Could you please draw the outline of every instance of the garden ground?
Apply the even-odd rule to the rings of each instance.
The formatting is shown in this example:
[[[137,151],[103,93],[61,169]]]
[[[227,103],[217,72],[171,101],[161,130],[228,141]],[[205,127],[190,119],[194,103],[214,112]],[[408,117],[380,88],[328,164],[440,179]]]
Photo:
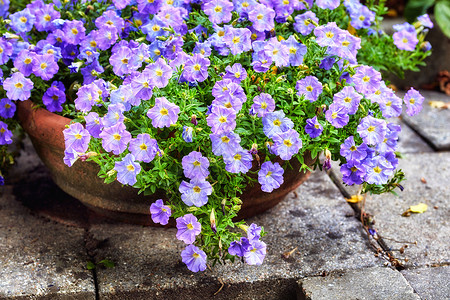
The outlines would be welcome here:
[[[423,111],[417,117],[399,120],[403,129],[400,139],[400,151],[405,155],[400,164],[407,177],[399,196],[389,195],[373,196],[366,198],[364,211],[375,223],[365,228],[360,221],[361,214],[356,205],[350,206],[344,198],[356,192],[350,188],[341,186],[336,164],[329,174],[317,171],[302,185],[279,205],[263,214],[246,221],[264,226],[268,234],[263,240],[267,243],[268,253],[262,266],[248,266],[241,262],[215,266],[201,273],[191,273],[181,261],[180,253],[185,245],[175,239],[175,229],[153,228],[107,222],[91,213],[75,200],[56,187],[28,141],[17,165],[7,179],[9,183],[0,190],[0,298],[28,298],[34,296],[45,299],[173,299],[178,296],[189,299],[448,299],[450,292],[450,189],[448,182],[450,175],[450,109],[444,110],[430,107],[427,103],[432,100],[450,102],[449,97],[435,92],[422,92],[426,98]],[[401,216],[411,205],[426,203],[429,208],[423,213],[413,213],[408,217]],[[60,223],[52,221],[43,216],[49,214]],[[88,262],[97,266],[90,271],[87,267]],[[114,263],[114,267],[106,268],[110,261]]]

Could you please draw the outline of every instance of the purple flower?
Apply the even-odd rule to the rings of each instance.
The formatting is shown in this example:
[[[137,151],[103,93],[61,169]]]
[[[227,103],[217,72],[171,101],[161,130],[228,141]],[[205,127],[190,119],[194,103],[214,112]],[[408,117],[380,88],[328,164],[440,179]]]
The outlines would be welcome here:
[[[289,65],[290,55],[290,51],[287,45],[282,43],[278,41],[276,37],[275,37],[267,41],[263,49],[265,54],[270,57],[277,67],[278,66],[287,66]]]
[[[271,148],[274,154],[280,156],[281,159],[286,160],[290,160],[293,155],[297,154],[299,150],[302,146],[302,141],[299,137],[299,133],[293,129],[289,129],[288,131],[274,135],[273,138],[274,145]]]
[[[151,204],[150,209],[151,217],[154,223],[158,223],[163,225],[167,225],[170,217],[171,215],[171,210],[169,206],[164,205],[162,198],[155,201],[155,202]]]
[[[395,32],[393,35],[394,43],[397,47],[398,49],[403,50],[410,51],[414,51],[418,42],[417,35],[416,37],[416,32],[411,32],[404,30],[400,30],[402,31]]]
[[[356,59],[357,52],[361,47],[361,39],[352,35],[346,31],[339,35],[339,46],[333,47],[329,47],[327,50],[327,54],[336,55],[343,58],[348,60],[351,64],[356,64],[357,60]]]
[[[154,158],[159,148],[156,140],[150,137],[150,135],[146,133],[142,133],[135,138],[131,140],[129,146],[129,150],[135,157],[135,161],[142,161],[146,163],[151,162]]]
[[[329,46],[334,47],[339,46],[338,43],[339,34],[342,32],[340,28],[337,27],[335,22],[330,22],[326,25],[319,26],[314,29],[314,33],[316,37],[316,40],[317,44],[323,47]]]
[[[131,49],[126,46],[122,46],[115,52],[110,56],[109,61],[113,68],[114,73],[119,76],[122,76],[130,73],[132,70],[129,66],[130,61],[131,61],[134,56],[134,54]]]
[[[225,153],[230,153],[236,149],[237,149],[241,150],[242,148],[239,144],[241,140],[239,136],[235,133],[231,131],[230,132],[219,134],[210,134],[211,143],[212,147],[212,152],[216,155],[218,156],[225,155]]]
[[[193,142],[193,128],[189,126],[183,126],[182,137],[185,142],[189,143]]]
[[[243,257],[244,256],[246,252],[248,252],[251,247],[249,240],[245,237],[241,237],[239,241],[235,241],[231,242],[229,248],[228,247],[228,252],[230,255],[234,255],[239,257]]]
[[[188,245],[181,253],[182,258],[182,262],[186,264],[188,269],[193,272],[204,271],[206,268],[206,260],[207,258],[206,253],[197,247],[193,245]]]
[[[105,51],[109,49],[113,44],[115,44],[118,38],[118,32],[116,28],[114,27],[103,27],[95,33],[97,45],[98,48]]]
[[[204,180],[194,179],[189,183],[183,180],[179,187],[179,191],[182,195],[181,196],[182,201],[187,205],[190,206],[196,205],[194,206],[200,207],[204,205],[208,202],[208,197],[212,192],[212,187],[210,183]]]
[[[117,180],[121,183],[125,185],[126,184],[133,186],[137,181],[136,176],[140,173],[141,169],[141,167],[139,163],[135,162],[135,158],[132,154],[128,153],[122,160],[123,161],[116,161],[115,164],[114,170],[118,171],[117,172]]]
[[[362,65],[362,66],[356,68],[356,74],[352,77],[354,84],[355,82],[355,87],[358,92],[363,94],[367,96],[376,92],[380,88],[381,80],[381,74],[373,68],[369,66]]]
[[[187,178],[192,179],[204,180],[209,174],[208,168],[209,166],[209,160],[200,153],[201,152],[193,151],[191,153],[183,157],[182,161],[182,165],[184,174]]]
[[[0,65],[3,65],[7,63],[9,59],[13,52],[13,48],[11,43],[10,43],[6,40],[2,38],[0,38]]]
[[[209,59],[203,57],[202,55],[198,54],[194,54],[193,57],[189,58],[185,64],[184,68],[183,75],[186,80],[190,82],[196,82],[194,81],[202,82],[208,78],[208,68],[210,64],[210,63]]]
[[[253,223],[247,228],[247,236],[249,240],[250,241],[259,240],[261,236],[261,234],[262,228],[259,226]]]
[[[349,160],[348,162],[340,167],[340,170],[343,176],[343,182],[348,185],[361,184],[364,182],[364,178],[366,174],[366,171],[364,167],[359,161],[355,160]]]
[[[388,123],[387,126],[387,131],[385,139],[380,143],[376,145],[376,149],[379,153],[383,154],[387,152],[392,152],[396,151],[397,146],[398,136],[401,131],[401,126],[393,123]]]
[[[98,92],[99,88],[93,83],[85,85],[83,85],[77,92],[77,97],[74,102],[75,102],[75,105],[76,109],[80,111],[85,113],[91,110],[92,106],[98,101],[100,100],[99,97],[100,97]]]
[[[383,117],[388,118],[394,117],[398,117],[401,115],[402,111],[402,99],[397,96],[391,91],[390,91],[384,95],[384,97],[379,103],[380,108],[382,112]]]
[[[190,214],[187,214],[182,217],[177,218],[176,221],[176,226],[178,230],[176,235],[177,239],[182,241],[186,243],[186,244],[190,244],[194,243],[196,236],[196,235],[200,234],[201,230],[201,225],[197,220],[197,219],[194,215]]]
[[[118,123],[110,127],[104,128],[100,135],[99,135],[102,140],[102,145],[104,149],[108,152],[113,152],[113,154],[118,155],[125,151],[128,143],[131,139],[131,135],[126,129],[125,125],[122,123]]]
[[[357,93],[353,87],[349,86],[345,86],[342,90],[334,95],[334,100],[333,98],[334,103],[339,104],[337,105],[344,106],[347,110],[348,114],[354,114],[357,112],[360,102],[360,101],[363,97],[359,94]]]
[[[352,135],[345,140],[343,144],[341,144],[340,154],[347,159],[347,161],[353,160],[356,161],[360,161],[366,157],[367,155],[367,145],[364,143],[358,146],[356,144]]]
[[[53,5],[44,5],[44,6],[37,10],[35,14],[36,18],[35,24],[34,25],[38,31],[50,31],[56,28],[53,24],[52,21],[53,21],[60,18],[60,14],[59,12],[55,10]]]
[[[40,77],[45,80],[49,80],[50,79],[58,72],[59,68],[59,67],[55,60],[54,55],[48,54],[44,54],[46,55],[36,55],[34,60],[33,61],[32,70],[35,75]]]
[[[387,127],[385,121],[381,119],[377,119],[369,115],[363,118],[357,128],[357,132],[366,144],[371,145],[375,145],[382,142],[385,138]]]
[[[302,64],[303,62],[303,58],[307,51],[307,47],[301,43],[297,42],[296,38],[292,35],[286,40],[283,40],[281,43],[289,48],[289,65],[294,66],[298,66]]]
[[[427,27],[431,29],[434,25],[430,19],[429,15],[427,14],[426,14],[419,16],[417,19],[419,24],[425,27]]]
[[[317,100],[319,95],[322,93],[322,85],[320,81],[314,76],[308,76],[298,81],[297,80],[296,86],[297,94],[300,98],[303,95],[305,99],[310,100],[311,103]]]
[[[224,153],[224,157],[223,155],[226,170],[231,173],[238,173],[242,172],[244,174],[251,170],[253,157],[248,150],[240,149],[238,148],[229,153]]]
[[[311,11],[308,11],[304,13],[296,16],[295,18],[294,29],[298,32],[303,35],[307,35],[310,34],[315,27],[313,23],[311,22],[312,20],[315,24],[319,23],[319,19],[316,17],[315,13]]]
[[[205,57],[209,57],[211,54],[211,42],[209,41],[207,41],[202,43],[200,42],[196,42],[196,45],[193,50],[193,53],[197,53],[202,55]]]
[[[369,10],[366,6],[362,5],[358,5],[358,9],[352,10],[350,11],[351,25],[356,29],[361,29],[370,27],[373,22],[374,22],[375,18],[375,12]]]
[[[340,1],[330,0],[316,0],[316,4],[319,8],[326,9],[334,10],[335,9],[340,5]]]
[[[3,87],[7,93],[7,97],[12,100],[19,100],[23,101],[28,99],[31,95],[31,91],[34,85],[30,79],[24,77],[24,75],[19,72],[14,73],[8,78],[4,80]]]
[[[311,138],[313,139],[321,135],[323,129],[322,125],[318,122],[317,117],[317,116],[312,117],[314,118],[308,119],[306,121],[305,132],[310,135]]]
[[[95,138],[99,138],[100,137],[101,129],[103,128],[102,121],[97,112],[90,112],[89,114],[84,117],[86,124],[86,128],[91,135]]]
[[[7,124],[1,121],[0,122],[0,145],[4,145],[11,144],[12,142],[12,136],[13,136],[12,132],[8,129]]]
[[[169,127],[177,122],[180,110],[178,106],[170,102],[164,97],[159,97],[155,99],[155,106],[147,111],[147,115],[152,121],[153,127],[158,128]]]
[[[236,63],[232,66],[228,65],[225,69],[226,73],[223,77],[223,79],[229,79],[233,82],[239,84],[241,83],[241,81],[245,80],[247,76],[247,72],[245,68],[244,69],[240,63]]]
[[[282,167],[276,162],[275,164],[269,161],[265,161],[261,166],[261,170],[258,173],[258,181],[261,185],[261,190],[270,193],[275,189],[279,188],[284,181],[283,177],[284,171]]]
[[[119,30],[121,30],[124,26],[124,20],[120,17],[117,15],[116,11],[112,10],[107,10],[99,17],[95,20],[95,24],[98,28],[107,27],[114,27]]]
[[[36,55],[35,53],[25,49],[21,51],[14,61],[14,65],[24,76],[28,76],[32,73],[33,65],[33,59],[34,61]]]
[[[11,27],[15,32],[20,33],[28,32],[32,29],[36,19],[34,15],[33,15],[27,7],[23,10],[10,15],[9,17],[11,21]]]
[[[388,180],[389,176],[393,175],[393,167],[383,156],[379,155],[369,159],[369,158],[363,162],[366,168],[366,172],[365,181],[370,184],[385,184]]]
[[[244,257],[246,263],[250,265],[261,265],[265,257],[266,253],[266,245],[263,241],[253,240],[255,241],[250,241],[250,247],[249,247],[247,252],[245,252]]]
[[[65,35],[65,41],[69,44],[77,45],[78,44],[84,39],[85,35],[85,30],[83,22],[76,20],[72,20],[74,21],[67,21],[65,22],[63,27],[63,31]]]
[[[44,94],[42,98],[43,103],[50,112],[60,112],[63,110],[62,105],[66,100],[66,97],[65,92],[57,88],[58,87],[51,86]]]
[[[136,74],[131,80],[131,85],[133,92],[134,98],[136,98],[140,100],[148,100],[152,97],[153,84],[152,74],[147,70],[142,71],[144,72]]]
[[[227,0],[213,0],[206,2],[203,6],[203,10],[206,15],[208,15],[210,21],[214,24],[227,23],[231,20],[232,16],[232,12],[234,7],[232,3]]]
[[[236,114],[233,109],[228,109],[224,107],[220,106],[213,106],[211,113],[207,118],[207,125],[211,127],[212,133],[216,134],[220,134],[224,133],[229,132],[235,129],[236,125]]]
[[[274,111],[275,107],[275,102],[271,95],[266,93],[261,93],[261,94],[253,98],[253,103],[251,107],[251,110],[260,117],[264,117],[269,113]]]
[[[254,24],[252,25],[254,29],[260,32],[269,31],[273,29],[275,24],[274,25],[275,12],[274,10],[267,6],[262,4],[258,4],[253,7],[253,8],[248,14],[248,20]]]
[[[151,64],[150,64],[145,68],[150,71],[151,77],[153,80],[153,85],[159,88],[163,88],[168,85],[169,80],[172,76],[172,68],[166,64],[166,62],[161,58],[159,58],[155,63]]]
[[[240,53],[248,51],[252,48],[251,41],[251,31],[246,28],[234,28],[231,26],[226,28],[225,35],[223,40],[227,47],[229,47],[231,54],[236,55]]]
[[[263,130],[264,134],[269,138],[273,138],[275,135],[280,134],[289,130],[294,127],[293,121],[286,117],[283,111],[279,110],[279,111],[272,112],[267,114],[262,118]]]
[[[419,92],[412,88],[405,94],[405,95],[403,100],[407,107],[406,113],[410,116],[412,116],[416,115],[420,112],[422,108],[422,104],[424,100],[424,98]]]
[[[63,133],[65,142],[65,149],[71,149],[77,152],[86,152],[88,148],[89,143],[91,136],[87,130],[79,123],[70,124],[68,128],[64,129]]]
[[[108,112],[102,119],[102,123],[104,127],[109,127],[114,125],[120,122],[121,123],[123,122],[125,118],[123,114],[125,110],[125,106],[121,103],[117,103],[115,104],[110,104],[108,107]]]
[[[16,105],[11,100],[7,98],[4,98],[0,100],[0,117],[2,117],[6,119],[11,118],[13,117],[16,110]]]
[[[341,128],[348,124],[349,120],[349,116],[346,107],[338,104],[337,103],[333,103],[328,107],[330,108],[326,111],[325,116],[328,122],[330,122],[333,126],[337,128]]]

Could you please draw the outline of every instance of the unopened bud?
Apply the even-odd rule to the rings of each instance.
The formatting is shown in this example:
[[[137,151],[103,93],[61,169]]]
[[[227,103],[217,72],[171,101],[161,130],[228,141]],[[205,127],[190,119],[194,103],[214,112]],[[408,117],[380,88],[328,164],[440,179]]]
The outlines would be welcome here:
[[[241,225],[238,225],[238,227],[247,233],[247,231],[249,227],[249,226],[243,224],[239,224]]]
[[[193,207],[189,207],[187,208],[187,212],[194,212],[198,210],[198,207],[192,206]]]
[[[199,125],[198,124],[197,117],[195,114],[191,116],[191,123],[195,126]]]
[[[210,220],[211,228],[214,233],[217,233],[216,222],[214,210],[214,208],[212,208],[210,216]]]
[[[107,172],[107,176],[110,177],[114,176],[117,172],[117,171],[113,169]]]

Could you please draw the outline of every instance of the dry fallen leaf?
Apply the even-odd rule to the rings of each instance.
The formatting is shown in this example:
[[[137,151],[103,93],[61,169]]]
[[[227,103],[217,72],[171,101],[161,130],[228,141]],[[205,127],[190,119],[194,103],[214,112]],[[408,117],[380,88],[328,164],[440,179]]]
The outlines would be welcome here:
[[[419,204],[411,206],[410,206],[409,210],[412,212],[417,213],[425,213],[423,212],[427,211],[428,205],[424,203],[419,203]]]
[[[447,103],[443,101],[429,101],[429,105],[433,108],[446,109],[450,108],[450,102],[448,103]]]
[[[345,199],[348,201],[346,202],[353,203],[357,203],[363,200],[363,196],[361,195],[352,195],[350,199]]]

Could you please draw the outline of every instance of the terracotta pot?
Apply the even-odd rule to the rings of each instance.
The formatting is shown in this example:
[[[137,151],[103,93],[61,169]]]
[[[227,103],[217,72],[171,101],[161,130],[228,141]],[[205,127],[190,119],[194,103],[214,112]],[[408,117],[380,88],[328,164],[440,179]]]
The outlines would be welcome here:
[[[149,196],[137,195],[137,189],[128,186],[124,186],[116,181],[110,184],[106,184],[97,175],[99,168],[95,163],[78,161],[71,167],[66,166],[63,161],[64,153],[64,137],[62,132],[71,120],[48,111],[42,108],[33,109],[31,100],[17,103],[18,118],[23,128],[28,134],[37,153],[43,162],[49,169],[53,179],[60,188],[70,195],[76,198],[89,208],[101,215],[120,221],[138,224],[155,226],[150,217],[149,208],[150,204],[157,199],[164,198],[164,191],[158,191],[154,194]],[[297,160],[293,160],[292,164],[293,168],[285,171],[284,182],[282,186],[271,193],[262,192],[258,183],[248,187],[241,197],[243,204],[238,218],[247,218],[263,212],[279,203],[287,194],[295,189],[309,177],[310,173],[298,172],[300,166]],[[308,154],[304,162],[311,166],[313,162]]]

